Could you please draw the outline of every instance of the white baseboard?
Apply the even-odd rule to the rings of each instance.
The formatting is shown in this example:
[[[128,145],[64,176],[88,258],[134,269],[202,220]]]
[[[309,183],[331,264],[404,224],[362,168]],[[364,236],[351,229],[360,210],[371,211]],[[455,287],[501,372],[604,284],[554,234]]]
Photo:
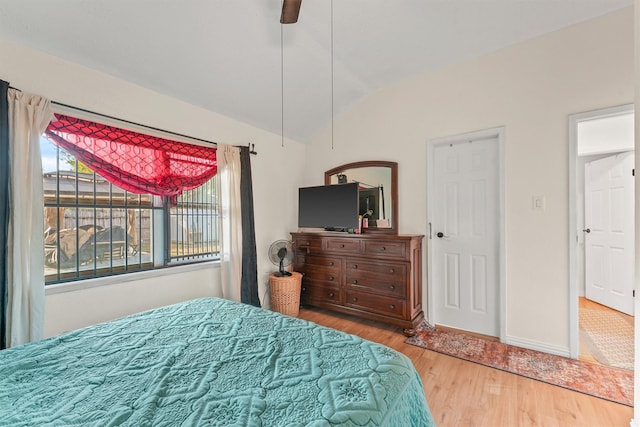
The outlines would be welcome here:
[[[634,420],[636,419],[631,419],[630,423],[630,427],[640,427],[640,425]]]
[[[531,340],[527,340],[515,337],[506,336],[505,343],[511,345],[551,354],[565,357],[570,358],[570,351],[568,347],[563,347],[555,346]]]

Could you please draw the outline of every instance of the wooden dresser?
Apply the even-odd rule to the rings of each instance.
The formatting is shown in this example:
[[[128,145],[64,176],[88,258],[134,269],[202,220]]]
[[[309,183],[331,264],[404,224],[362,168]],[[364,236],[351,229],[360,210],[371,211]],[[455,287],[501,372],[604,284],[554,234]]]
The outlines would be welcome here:
[[[389,323],[403,327],[405,335],[410,336],[415,334],[415,327],[424,317],[422,306],[422,235],[353,234],[321,232],[314,232],[303,233],[291,233],[296,256],[293,264],[294,270],[303,274],[301,294],[301,304],[315,306]]]

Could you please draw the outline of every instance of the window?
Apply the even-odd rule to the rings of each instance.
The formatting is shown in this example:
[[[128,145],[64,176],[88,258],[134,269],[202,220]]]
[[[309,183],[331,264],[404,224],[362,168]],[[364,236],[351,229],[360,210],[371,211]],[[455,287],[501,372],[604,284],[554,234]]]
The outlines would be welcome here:
[[[208,259],[214,254],[219,254],[219,243],[217,237],[217,201],[215,177],[200,187],[185,192],[178,198],[176,206],[170,208],[170,223],[169,228],[171,232],[170,245],[170,262],[189,261]]]
[[[134,194],[111,183],[45,135],[41,140],[44,194],[45,280],[46,284],[159,268],[179,263],[196,262],[218,259],[217,218],[218,211],[215,176],[196,188],[184,191],[173,201],[168,197],[146,194]]]

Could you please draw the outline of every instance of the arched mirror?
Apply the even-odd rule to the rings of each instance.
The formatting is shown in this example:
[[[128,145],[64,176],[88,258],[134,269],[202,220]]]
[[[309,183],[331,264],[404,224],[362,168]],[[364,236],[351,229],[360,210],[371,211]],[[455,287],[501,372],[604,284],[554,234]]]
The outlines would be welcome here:
[[[362,161],[341,165],[325,172],[325,185],[355,182],[359,182],[360,206],[360,214],[367,218],[368,226],[366,232],[397,234],[398,228],[397,163],[386,161]]]

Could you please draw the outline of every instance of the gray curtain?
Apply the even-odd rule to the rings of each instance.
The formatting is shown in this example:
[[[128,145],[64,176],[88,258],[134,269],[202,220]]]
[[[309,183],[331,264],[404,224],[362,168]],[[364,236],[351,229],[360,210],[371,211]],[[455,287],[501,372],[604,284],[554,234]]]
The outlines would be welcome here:
[[[6,268],[7,252],[7,248],[6,244],[7,240],[9,212],[9,133],[8,106],[8,95],[9,83],[4,81],[0,80],[0,350],[7,348],[6,336],[7,294],[7,272]]]
[[[258,294],[257,265],[253,197],[250,152],[249,147],[240,147],[241,173],[241,178],[242,234],[242,268],[241,291],[241,302],[255,306],[260,307],[260,302]]]

